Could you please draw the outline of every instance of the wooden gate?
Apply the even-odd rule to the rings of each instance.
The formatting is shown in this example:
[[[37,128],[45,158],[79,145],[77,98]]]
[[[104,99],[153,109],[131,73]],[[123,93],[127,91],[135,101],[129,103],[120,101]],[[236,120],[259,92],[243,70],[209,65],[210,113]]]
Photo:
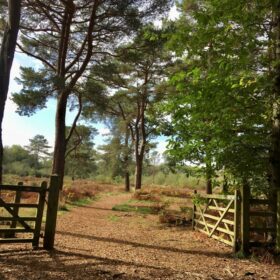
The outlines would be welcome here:
[[[236,191],[234,195],[202,195],[204,196],[197,195],[199,199],[194,205],[193,214],[193,228],[208,235],[208,236],[218,240],[233,247],[236,252],[237,246],[238,217],[237,213],[238,203],[238,196]]]
[[[1,193],[0,202],[0,243],[32,243],[32,246],[36,248],[39,244],[40,233],[44,208],[47,186],[47,182],[42,182],[41,187],[27,186],[23,186],[21,182],[17,185],[1,185],[0,188]],[[30,198],[28,199],[24,198],[23,194]],[[31,194],[30,196],[26,195],[27,193]],[[32,202],[27,201],[32,199]]]

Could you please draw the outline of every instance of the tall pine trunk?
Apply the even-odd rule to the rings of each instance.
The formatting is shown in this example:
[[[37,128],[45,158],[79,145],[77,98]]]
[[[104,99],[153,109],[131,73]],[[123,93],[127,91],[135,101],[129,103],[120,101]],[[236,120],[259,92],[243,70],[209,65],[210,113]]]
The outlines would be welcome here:
[[[65,125],[66,114],[67,102],[68,94],[64,92],[62,92],[59,96],[57,102],[57,106],[55,124],[55,138],[54,151],[53,160],[52,173],[58,175],[60,179],[60,189],[62,189],[63,183],[64,174],[65,162],[66,144]]]
[[[19,29],[20,18],[21,12],[21,0],[8,0],[8,20],[4,32],[0,53],[0,184],[2,184],[3,178],[3,150],[2,129],[2,125],[4,114],[5,105],[7,97],[9,86],[10,77],[10,73],[15,51],[17,38]]]
[[[125,174],[125,191],[128,192],[130,191],[130,181],[129,164],[129,129],[130,128],[126,127],[125,136],[125,154],[124,158]]]
[[[141,189],[142,183],[142,173],[143,161],[143,157],[142,155],[138,155],[136,158],[135,175],[135,190],[137,190]]]
[[[130,191],[130,176],[129,172],[126,171],[125,176],[125,191],[128,192]]]
[[[273,46],[275,57],[273,58],[274,66],[272,70],[273,86],[273,94],[272,123],[271,138],[271,142],[270,159],[269,157],[270,165],[270,180],[271,188],[270,197],[271,203],[270,208],[276,213],[277,203],[276,199],[277,197],[277,191],[280,191],[280,107],[279,103],[280,95],[280,1],[278,1],[274,14],[272,23],[274,28],[273,29]]]

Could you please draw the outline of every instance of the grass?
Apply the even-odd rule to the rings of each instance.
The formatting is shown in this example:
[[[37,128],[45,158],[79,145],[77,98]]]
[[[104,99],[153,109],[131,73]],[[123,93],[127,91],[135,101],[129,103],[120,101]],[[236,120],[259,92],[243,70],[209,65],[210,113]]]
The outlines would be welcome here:
[[[190,176],[188,178],[185,174],[181,173],[171,173],[165,174],[161,172],[157,172],[154,177],[152,176],[143,176],[143,184],[148,185],[154,185],[167,186],[175,188],[183,188],[200,189],[204,188],[205,184],[205,180],[202,178],[198,178]]]
[[[150,205],[154,204],[154,201],[148,200],[142,200],[134,199],[130,199],[128,202],[128,204],[141,204]]]
[[[111,215],[107,217],[109,218],[108,219],[113,222],[116,222],[120,220],[120,217],[119,217],[115,215]]]
[[[125,204],[121,204],[113,206],[112,209],[114,211],[131,212],[133,212],[146,215],[149,214],[155,214],[159,212],[159,209],[155,208],[157,207],[139,206],[131,205],[124,203]]]

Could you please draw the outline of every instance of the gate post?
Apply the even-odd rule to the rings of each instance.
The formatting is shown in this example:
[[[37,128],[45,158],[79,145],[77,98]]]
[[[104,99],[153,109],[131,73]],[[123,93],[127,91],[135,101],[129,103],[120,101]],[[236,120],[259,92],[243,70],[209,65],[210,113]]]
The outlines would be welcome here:
[[[59,200],[59,191],[60,193],[59,184],[60,186],[59,181],[60,180],[58,175],[52,175],[50,181],[49,192],[48,197],[47,212],[45,229],[44,244],[44,249],[50,250],[53,249],[54,245],[55,235],[57,216]]]
[[[241,188],[241,250],[245,256],[249,253],[250,230],[249,232],[250,224],[250,189],[248,184],[244,184]]]
[[[240,220],[241,216],[240,207],[240,192],[239,190],[235,190],[234,197],[235,195],[234,208],[234,237],[233,252],[235,253],[239,251],[240,247],[239,240],[240,242]]]
[[[195,218],[196,218],[195,214],[196,210],[196,206],[194,202],[193,204],[193,208],[192,219],[192,228],[194,231],[195,227]],[[194,190],[194,196],[196,196],[197,192],[197,190]]]
[[[277,195],[277,215],[276,230],[277,228],[276,235],[276,252],[279,253],[280,253],[280,190],[278,190]]]
[[[21,199],[21,192],[18,190],[17,189],[14,201],[15,204],[19,204]],[[13,208],[14,214],[18,216],[19,212],[19,208],[20,207],[16,206]],[[15,219],[11,224],[11,228],[16,228],[17,226],[17,222]],[[15,233],[13,233],[9,234],[10,239],[15,237]],[[19,182],[18,185],[19,186],[23,186],[23,182]]]

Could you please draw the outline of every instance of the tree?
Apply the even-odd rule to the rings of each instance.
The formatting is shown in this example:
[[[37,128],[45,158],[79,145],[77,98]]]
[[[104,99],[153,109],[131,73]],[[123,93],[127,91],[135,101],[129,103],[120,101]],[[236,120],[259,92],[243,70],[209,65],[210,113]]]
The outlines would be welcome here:
[[[158,103],[164,99],[164,92],[158,90],[157,85],[165,78],[165,69],[169,63],[169,58],[164,51],[163,46],[165,40],[160,31],[151,26],[145,26],[138,34],[132,42],[119,47],[116,58],[108,60],[99,67],[94,68],[88,81],[87,90],[89,97],[85,102],[86,115],[91,115],[92,102],[98,105],[106,116],[117,117],[124,125],[124,129],[125,133],[129,133],[134,146],[135,174],[135,188],[140,190],[142,182],[142,177],[143,161],[146,153],[149,148],[149,142],[157,133],[157,125],[160,114],[155,115],[155,109]],[[104,93],[106,97],[100,100],[92,99],[95,91]],[[115,89],[114,93],[111,92],[111,88]],[[106,93],[106,86],[109,88]]]
[[[148,3],[144,0],[106,1],[97,0],[93,1],[84,0],[80,1],[69,0],[65,1],[59,0],[50,0],[47,5],[43,0],[32,0],[27,2],[23,17],[21,29],[22,35],[18,46],[20,50],[31,57],[40,61],[42,66],[37,70],[30,68],[22,68],[22,75],[19,81],[23,86],[22,92],[13,95],[13,99],[19,106],[19,113],[25,115],[33,114],[36,110],[44,108],[48,99],[54,97],[57,101],[54,153],[52,173],[60,175],[60,185],[62,187],[64,172],[66,147],[74,130],[82,109],[82,84],[90,66],[99,64],[103,57],[110,55],[114,52],[114,47],[123,37],[128,36],[140,25],[141,21],[151,17],[165,9],[169,0],[155,0]],[[68,136],[65,133],[65,118],[68,104],[70,100],[77,103],[78,112]]]
[[[21,0],[8,0],[8,13],[6,22],[5,20],[5,25],[2,37],[2,41],[0,53],[0,185],[2,182],[3,151],[2,130],[2,123],[4,115],[4,111],[9,87],[10,73],[13,61],[18,33],[21,13]],[[5,3],[1,3],[2,5]]]
[[[30,155],[28,151],[22,147],[18,145],[14,145],[10,147],[4,147],[3,168],[3,173],[6,174],[16,174],[20,176],[27,176],[32,174],[32,170],[37,164],[37,163],[34,157]]]
[[[107,125],[110,130],[110,134],[109,134],[105,145],[99,146],[99,150],[101,150],[101,153],[99,153],[100,162],[99,166],[101,167],[99,173],[105,173],[109,175],[113,179],[117,179],[119,176],[124,177],[125,191],[130,192],[130,178],[131,168],[133,164],[132,155],[132,150],[133,150],[130,136],[128,128],[126,123],[121,121],[117,118],[110,118],[110,124],[107,119]]]
[[[156,167],[159,166],[160,160],[161,155],[155,150],[153,151],[149,154],[149,159],[152,166],[152,170],[153,184],[155,183]]]
[[[273,60],[268,50],[276,43],[272,32],[275,22],[271,20],[272,11],[278,6],[272,1],[253,1],[249,3],[245,1],[220,1],[211,0],[196,2],[183,1],[181,6],[182,16],[175,24],[169,46],[181,58],[170,80],[172,88],[169,101],[165,108],[168,116],[172,116],[168,128],[170,133],[176,132],[169,144],[170,153],[182,163],[192,161],[205,167],[210,164],[213,171],[227,170],[238,182],[242,184],[248,181],[252,188],[268,191],[269,155],[271,144],[268,137],[272,131],[269,121],[272,114],[267,105],[273,103],[272,86],[274,82],[270,69],[274,65]]]
[[[95,149],[94,151],[94,146],[93,141],[94,137],[97,133],[96,129],[89,126],[81,125],[77,125],[69,142],[68,142],[66,155],[66,171],[65,173],[71,176],[74,181],[76,177],[81,178],[87,178],[97,170],[97,163],[96,165],[97,155]],[[65,128],[69,131],[72,128],[70,127]]]
[[[4,147],[3,168],[3,174],[13,174],[21,176],[37,176],[39,177],[44,176],[48,176],[50,171],[50,161],[47,157],[42,160],[38,161],[37,155],[32,154],[25,148],[18,145],[14,145],[10,147],[8,146]]]
[[[30,155],[33,155],[35,159],[37,164],[37,168],[38,168],[40,163],[42,160],[50,155],[49,149],[51,148],[48,143],[47,139],[42,135],[36,135],[31,139],[29,139],[29,144],[26,148]]]

